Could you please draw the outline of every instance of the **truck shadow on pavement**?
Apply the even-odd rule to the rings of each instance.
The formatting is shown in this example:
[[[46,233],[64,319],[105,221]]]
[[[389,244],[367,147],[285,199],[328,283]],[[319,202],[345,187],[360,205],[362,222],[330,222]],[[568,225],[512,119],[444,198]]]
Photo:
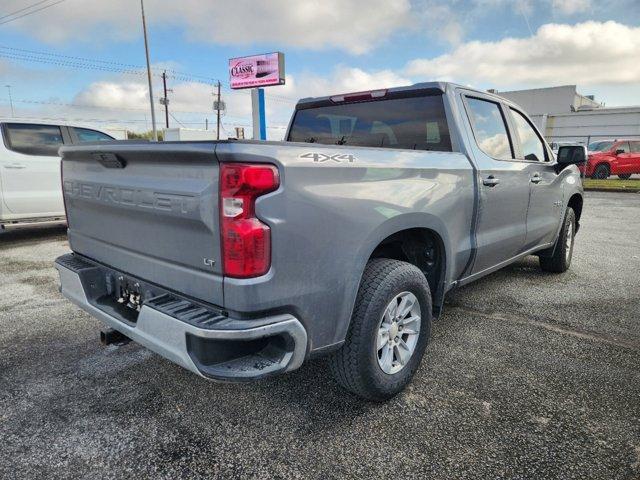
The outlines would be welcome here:
[[[16,242],[17,246],[24,246],[32,243],[50,240],[58,240],[65,237],[67,228],[65,224],[48,224],[40,226],[14,226],[4,229],[0,229],[0,249],[9,242]]]

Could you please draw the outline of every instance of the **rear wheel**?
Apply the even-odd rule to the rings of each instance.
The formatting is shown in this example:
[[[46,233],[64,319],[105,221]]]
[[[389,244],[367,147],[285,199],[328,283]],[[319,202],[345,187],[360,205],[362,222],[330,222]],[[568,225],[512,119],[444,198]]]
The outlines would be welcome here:
[[[608,178],[610,174],[610,170],[608,165],[604,164],[600,164],[598,165],[597,165],[592,175],[592,178],[597,179],[604,179]]]
[[[618,175],[618,178],[625,180],[626,180],[630,179],[631,175],[632,174],[622,174]]]
[[[562,273],[568,270],[570,266],[572,257],[574,243],[576,224],[576,219],[575,214],[572,208],[568,207],[565,215],[564,222],[559,235],[553,248],[553,252],[551,256],[540,256],[539,259],[542,270],[555,273]]]
[[[408,263],[389,259],[374,259],[367,264],[357,296],[355,308],[345,342],[341,348],[332,355],[330,362],[332,372],[340,385],[366,400],[383,401],[392,397],[404,389],[418,368],[429,339],[431,324],[431,297],[428,283],[423,273],[416,267]]]

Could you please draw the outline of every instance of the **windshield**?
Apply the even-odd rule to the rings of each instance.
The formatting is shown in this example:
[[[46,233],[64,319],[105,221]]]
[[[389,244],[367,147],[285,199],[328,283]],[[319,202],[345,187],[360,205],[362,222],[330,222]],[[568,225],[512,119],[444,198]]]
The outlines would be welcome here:
[[[314,143],[425,150],[451,151],[452,147],[441,95],[385,99],[353,103],[334,104],[298,110],[295,115],[288,139],[288,141]]]
[[[591,151],[597,151],[602,152],[610,150],[613,145],[614,142],[608,141],[602,141],[598,142],[594,142],[589,144],[588,146],[588,150]]]

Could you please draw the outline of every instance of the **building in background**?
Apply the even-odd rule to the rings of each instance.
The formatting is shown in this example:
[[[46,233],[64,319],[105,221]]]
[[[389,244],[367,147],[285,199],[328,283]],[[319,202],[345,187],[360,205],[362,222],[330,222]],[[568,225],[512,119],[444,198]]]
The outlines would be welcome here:
[[[586,96],[578,93],[575,85],[502,92],[491,91],[518,104],[526,111],[549,142],[578,142],[586,144],[596,140],[621,138],[640,139],[640,106],[618,107],[607,107],[590,95]]]
[[[203,141],[216,140],[216,131],[212,130],[199,129],[177,128],[169,128],[164,130],[164,141]]]
[[[125,140],[128,138],[127,134],[127,130],[122,128],[112,128],[108,127],[106,128],[102,128],[103,131],[118,140]]]

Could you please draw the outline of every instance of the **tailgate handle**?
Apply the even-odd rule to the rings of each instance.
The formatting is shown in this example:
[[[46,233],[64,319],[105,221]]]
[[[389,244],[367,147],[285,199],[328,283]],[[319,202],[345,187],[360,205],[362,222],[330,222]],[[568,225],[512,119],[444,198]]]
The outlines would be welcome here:
[[[126,165],[126,161],[117,156],[116,154],[110,153],[95,152],[90,155],[106,168],[116,168],[123,169]]]

